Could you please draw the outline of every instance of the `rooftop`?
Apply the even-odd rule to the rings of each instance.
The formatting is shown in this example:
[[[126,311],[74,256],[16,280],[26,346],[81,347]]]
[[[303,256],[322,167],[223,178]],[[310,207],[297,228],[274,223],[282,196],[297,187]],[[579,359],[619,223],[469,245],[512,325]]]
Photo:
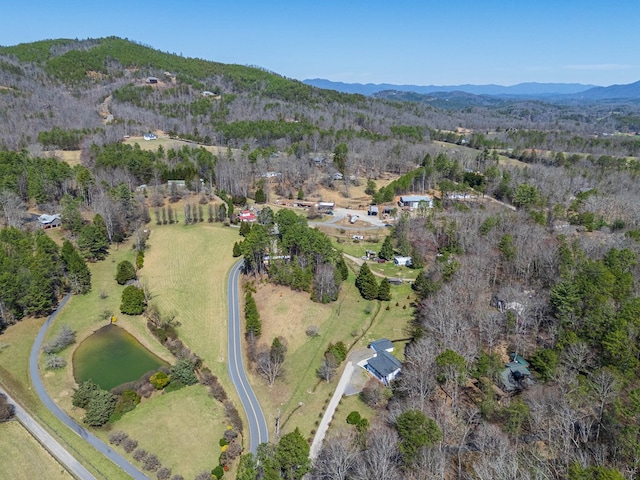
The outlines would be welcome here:
[[[389,339],[383,338],[371,342],[368,346],[370,348],[377,352],[386,351],[393,351],[393,343]]]
[[[385,350],[381,350],[383,351],[378,352],[376,356],[368,360],[368,365],[381,375],[385,377],[393,373],[397,370],[401,368],[401,364],[399,360]]]

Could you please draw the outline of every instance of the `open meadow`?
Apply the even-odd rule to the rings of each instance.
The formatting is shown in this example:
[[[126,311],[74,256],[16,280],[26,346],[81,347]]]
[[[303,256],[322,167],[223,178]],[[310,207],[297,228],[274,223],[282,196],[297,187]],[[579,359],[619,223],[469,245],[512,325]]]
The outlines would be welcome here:
[[[1,467],[0,476],[7,479],[16,480],[45,479],[50,480],[70,480],[74,477],[17,421],[0,423],[0,463]]]

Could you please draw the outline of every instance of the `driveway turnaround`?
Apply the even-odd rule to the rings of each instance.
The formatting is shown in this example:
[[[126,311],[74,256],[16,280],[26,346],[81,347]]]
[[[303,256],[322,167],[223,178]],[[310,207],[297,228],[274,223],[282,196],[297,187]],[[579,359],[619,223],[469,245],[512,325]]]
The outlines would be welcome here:
[[[228,373],[237,391],[246,414],[248,421],[250,445],[250,452],[255,454],[260,443],[268,442],[268,430],[266,420],[257,398],[250,385],[244,368],[241,344],[241,330],[239,308],[239,299],[238,288],[240,272],[244,262],[241,260],[232,267],[228,281]]]
[[[113,450],[106,444],[77,423],[70,417],[50,398],[43,385],[38,366],[38,359],[41,346],[46,332],[58,313],[70,298],[70,294],[67,294],[58,307],[45,322],[38,333],[30,353],[29,364],[29,370],[33,386],[40,399],[47,408],[61,421],[73,431],[121,468],[125,472],[133,478],[137,480],[145,480],[148,478],[125,458],[121,455]]]
[[[8,402],[14,406],[15,410],[15,416],[24,427],[75,477],[81,480],[95,480],[95,477],[67,450],[57,441],[30,415],[18,404],[0,386],[0,392],[6,395]]]

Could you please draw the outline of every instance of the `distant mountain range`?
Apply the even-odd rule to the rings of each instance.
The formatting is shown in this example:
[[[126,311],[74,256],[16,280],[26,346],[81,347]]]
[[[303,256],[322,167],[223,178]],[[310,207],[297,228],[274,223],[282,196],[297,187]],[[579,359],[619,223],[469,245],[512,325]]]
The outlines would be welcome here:
[[[379,93],[392,91],[398,93],[409,92],[421,95],[457,92],[480,96],[492,96],[506,98],[523,97],[521,98],[563,101],[574,101],[625,100],[640,100],[640,82],[624,85],[614,85],[606,87],[573,83],[522,83],[511,86],[504,86],[492,84],[484,85],[461,85],[439,86],[431,85],[427,86],[383,84],[367,84],[335,82],[323,79],[307,79],[302,82],[320,88],[334,90],[346,93],[355,93],[370,96],[388,96]]]

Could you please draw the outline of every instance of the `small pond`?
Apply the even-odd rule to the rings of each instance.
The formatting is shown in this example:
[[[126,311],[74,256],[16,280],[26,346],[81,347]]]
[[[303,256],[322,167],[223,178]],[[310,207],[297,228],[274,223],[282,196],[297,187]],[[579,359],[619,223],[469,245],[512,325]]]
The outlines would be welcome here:
[[[122,328],[112,324],[102,327],[82,342],[74,352],[73,359],[74,376],[77,383],[90,379],[102,388],[108,390],[123,383],[136,380],[145,373],[167,364],[148,350],[134,337]]]

